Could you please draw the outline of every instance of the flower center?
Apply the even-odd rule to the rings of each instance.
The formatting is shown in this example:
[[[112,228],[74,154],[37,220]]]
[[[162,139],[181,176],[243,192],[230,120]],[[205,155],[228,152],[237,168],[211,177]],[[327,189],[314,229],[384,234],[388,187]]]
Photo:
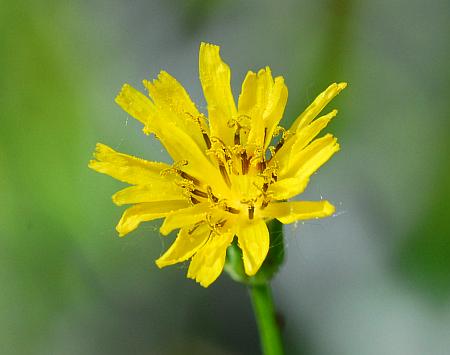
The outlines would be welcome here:
[[[185,195],[192,204],[208,202],[213,206],[234,215],[243,215],[252,220],[259,209],[264,209],[271,201],[269,190],[270,185],[277,181],[277,163],[271,159],[278,149],[283,145],[288,132],[281,127],[277,127],[273,136],[283,133],[277,145],[268,147],[272,157],[268,159],[264,147],[246,143],[248,136],[248,122],[251,118],[244,116],[228,122],[228,126],[235,129],[232,146],[225,144],[221,138],[209,135],[207,131],[201,127],[200,118],[198,121],[206,147],[206,153],[217,168],[227,188],[219,190],[215,181],[201,180],[186,173],[182,168],[189,163],[185,161],[175,162],[172,167],[162,172],[163,175],[174,174],[178,176],[176,183],[182,188]]]

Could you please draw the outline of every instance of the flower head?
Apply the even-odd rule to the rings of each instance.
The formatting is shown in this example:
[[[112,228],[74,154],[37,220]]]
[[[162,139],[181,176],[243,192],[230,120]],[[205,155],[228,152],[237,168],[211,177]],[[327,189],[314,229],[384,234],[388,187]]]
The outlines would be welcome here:
[[[230,86],[230,69],[221,59],[218,46],[201,43],[199,58],[199,72],[209,116],[200,113],[182,86],[166,72],[162,71],[154,82],[144,81],[149,97],[126,83],[115,100],[125,111],[143,124],[143,132],[153,134],[159,139],[173,159],[173,164],[148,161],[117,152],[103,144],[97,144],[94,160],[90,160],[89,167],[132,185],[112,195],[116,205],[133,205],[125,211],[116,228],[120,236],[130,233],[142,222],[164,218],[160,231],[164,236],[179,228],[175,243],[155,262],[160,268],[191,259],[187,275],[207,288],[220,274],[225,263],[226,250],[236,236],[242,252],[245,272],[249,277],[258,271],[268,252],[270,241],[266,221],[276,218],[284,224],[300,220],[330,216],[335,209],[328,201],[285,201],[304,191],[311,175],[339,149],[336,138],[329,134],[315,138],[336,114],[336,109],[316,119],[325,106],[345,87],[346,83],[332,84],[297,118],[288,131],[277,125],[283,116],[288,94],[283,77],[273,78],[269,67],[246,74],[236,107]]]

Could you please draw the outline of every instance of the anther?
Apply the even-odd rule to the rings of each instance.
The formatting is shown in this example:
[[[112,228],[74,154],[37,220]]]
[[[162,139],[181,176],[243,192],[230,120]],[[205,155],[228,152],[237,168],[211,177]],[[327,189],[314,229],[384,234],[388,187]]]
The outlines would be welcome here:
[[[240,115],[235,119],[230,119],[227,123],[228,127],[232,128],[234,127],[235,128],[234,139],[234,144],[238,146],[241,142],[241,133],[244,132],[248,131],[249,126],[251,121],[251,117],[247,115]]]
[[[265,169],[259,176],[263,177],[266,180],[264,181],[269,183],[269,184],[277,181],[278,175],[278,165],[276,161],[274,161],[274,163],[267,167],[267,165]]]
[[[189,163],[188,162],[187,160],[181,160],[173,163],[171,167],[166,169],[161,170],[160,175],[162,176],[166,176],[170,174],[179,174],[181,166],[185,166]]]
[[[252,205],[248,207],[248,216],[251,221],[254,217],[254,206]]]
[[[264,161],[263,151],[262,147],[257,147],[254,152],[254,154],[252,158],[250,160],[250,164],[252,164],[254,166],[261,162],[263,159]]]
[[[200,180],[199,180],[191,175],[183,171],[179,170],[178,173],[182,178],[192,181],[195,185],[200,186],[201,184]]]
[[[265,159],[263,159],[258,163],[257,164],[257,168],[259,172],[263,172],[266,168],[266,163]]]
[[[221,147],[213,147],[213,148],[209,150],[209,152],[215,155],[218,161],[219,160],[227,161],[231,159],[233,155],[232,153],[226,144],[219,138],[215,136],[211,136],[213,137],[210,137],[212,144],[218,145]]]
[[[200,201],[191,196],[190,199],[191,203],[195,205],[196,204],[200,203]]]
[[[209,136],[206,131],[203,131],[202,129],[202,135],[204,140],[208,150],[209,149],[211,148],[211,142]]]
[[[212,216],[209,214],[207,214],[206,217],[206,222],[211,231],[211,233],[213,233],[217,235],[221,234],[220,233],[218,229],[219,228],[223,227],[225,225],[226,221],[225,219],[220,220],[214,223],[212,221]]]
[[[241,162],[242,174],[245,175],[248,173],[249,163],[250,162],[247,156],[247,153],[245,149],[241,154]]]
[[[208,198],[209,196],[206,192],[196,189],[195,189],[191,191],[192,194],[203,198]]]
[[[239,214],[240,212],[240,210],[227,205],[224,207],[225,211],[226,211],[233,214]]]
[[[281,138],[277,144],[274,149],[274,154],[273,152],[272,157],[277,151],[278,153],[279,148],[280,150],[284,143],[284,138]]]
[[[226,221],[225,219],[222,219],[218,221],[215,225],[217,227],[223,227],[225,225]]]
[[[219,162],[219,169],[224,180],[229,187],[231,187],[231,182],[226,168],[224,164],[220,161]]]
[[[197,222],[193,227],[188,230],[188,234],[192,234],[203,222]]]
[[[200,116],[196,117],[190,113],[188,112],[184,112],[197,123],[200,129],[204,140],[208,150],[209,149],[211,148],[211,142],[209,138],[209,136],[207,132],[203,127],[201,120],[204,116],[201,114]]]
[[[213,194],[212,189],[210,186],[207,186],[207,190],[208,198],[209,199],[214,203],[216,203],[220,200]]]
[[[179,180],[175,180],[175,184],[177,185],[184,190],[190,192],[195,189],[195,185],[191,180],[185,179],[181,179]]]
[[[199,180],[191,175],[181,170],[181,167],[188,165],[188,161],[186,160],[176,161],[172,166],[172,167],[162,170],[160,173],[161,176],[166,176],[170,174],[176,174],[185,179],[190,181],[196,185],[200,186],[201,184],[200,180]]]
[[[234,137],[234,143],[235,145],[239,145],[240,143],[240,128],[238,128],[235,130]]]
[[[275,153],[283,146],[286,140],[292,133],[291,131],[287,130],[280,126],[277,126],[274,132],[273,137],[274,137],[282,133],[282,136],[275,147],[274,152]]]

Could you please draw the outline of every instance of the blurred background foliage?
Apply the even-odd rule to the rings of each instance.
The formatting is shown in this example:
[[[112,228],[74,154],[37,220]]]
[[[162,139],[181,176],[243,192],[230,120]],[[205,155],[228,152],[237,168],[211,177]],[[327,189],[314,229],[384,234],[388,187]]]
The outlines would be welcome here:
[[[331,104],[341,112],[330,128],[340,139],[342,151],[316,175],[303,198],[328,198],[338,206],[335,218],[286,227],[287,262],[274,283],[276,300],[284,318],[288,354],[447,354],[450,347],[450,108],[450,2],[442,0],[428,2],[413,0],[359,2],[348,0],[293,1],[177,0],[91,1],[0,1],[0,254],[0,354],[258,354],[256,329],[245,289],[223,276],[207,291],[185,278],[186,266],[176,266],[159,272],[153,262],[171,242],[157,234],[158,223],[148,223],[126,238],[118,239],[114,226],[123,210],[112,205],[110,195],[123,185],[86,169],[97,140],[117,149],[149,159],[167,160],[158,143],[141,134],[139,124],[130,119],[112,101],[124,81],[139,87],[141,79],[155,77],[160,69],[166,69],[182,82],[203,111],[205,107],[197,77],[197,53],[200,40],[222,45],[222,56],[233,69],[233,88],[237,94],[246,71],[270,65],[275,75],[283,75],[291,92],[284,122],[286,126],[331,81],[349,81],[349,87]]]

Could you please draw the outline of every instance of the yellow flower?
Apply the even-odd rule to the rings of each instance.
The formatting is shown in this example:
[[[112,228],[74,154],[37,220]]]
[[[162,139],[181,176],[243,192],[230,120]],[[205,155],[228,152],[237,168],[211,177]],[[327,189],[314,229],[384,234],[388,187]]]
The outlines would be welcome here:
[[[336,110],[315,119],[327,104],[346,87],[346,83],[332,84],[297,118],[288,131],[279,126],[289,94],[282,76],[273,78],[269,67],[246,74],[236,108],[230,85],[230,68],[221,59],[218,46],[201,43],[199,57],[199,73],[208,111],[208,117],[199,112],[182,86],[166,72],[162,71],[156,80],[143,82],[149,94],[149,98],[126,83],[115,100],[125,111],[143,124],[143,131],[147,134],[153,133],[161,142],[174,160],[173,165],[148,161],[120,153],[103,144],[96,144],[95,160],[90,161],[89,167],[132,185],[112,195],[113,202],[118,205],[132,205],[124,213],[116,228],[121,237],[137,228],[141,222],[165,218],[160,230],[164,236],[179,228],[175,243],[155,262],[160,268],[191,259],[187,275],[207,288],[220,274],[224,266],[227,248],[236,236],[242,252],[245,272],[250,276],[256,273],[267,255],[270,241],[266,221],[276,218],[285,224],[300,220],[330,216],[335,208],[327,201],[285,201],[304,191],[311,175],[340,148],[332,134],[314,139],[336,114]],[[276,135],[280,136],[276,144],[270,146]]]

